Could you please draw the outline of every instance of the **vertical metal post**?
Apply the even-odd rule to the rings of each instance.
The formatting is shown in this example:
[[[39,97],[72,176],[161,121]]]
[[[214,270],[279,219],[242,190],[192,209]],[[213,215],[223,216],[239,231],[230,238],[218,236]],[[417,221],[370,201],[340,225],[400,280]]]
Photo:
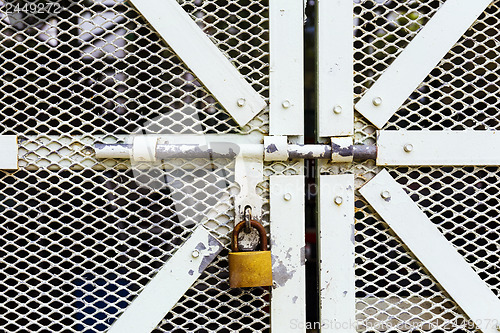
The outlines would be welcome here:
[[[353,105],[353,2],[342,0],[325,0],[317,2],[317,75],[318,133],[319,137],[344,136],[353,135],[354,120]]]
[[[271,308],[271,332],[276,333],[289,333],[293,328],[293,332],[305,332],[305,258],[304,181],[304,176],[299,175],[295,176],[270,176],[270,205],[271,249],[273,264],[273,286]]]
[[[304,135],[304,99],[303,84],[304,80],[303,73],[303,38],[304,4],[303,0],[272,0],[269,5],[270,37],[270,135]]]
[[[319,190],[319,217],[318,228],[319,232],[320,292],[320,321],[322,325],[322,332],[331,332],[356,333],[355,305],[355,271],[354,267],[355,259],[354,253],[355,249],[354,240],[354,175],[321,175]]]

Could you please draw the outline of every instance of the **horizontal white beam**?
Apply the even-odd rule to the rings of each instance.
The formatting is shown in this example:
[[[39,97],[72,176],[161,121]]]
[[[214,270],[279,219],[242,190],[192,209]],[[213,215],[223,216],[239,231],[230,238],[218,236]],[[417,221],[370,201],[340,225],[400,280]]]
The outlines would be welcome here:
[[[189,239],[183,244],[145,287],[126,309],[109,330],[108,333],[151,333],[159,323],[184,294],[187,290],[198,278],[205,269],[214,259],[223,248],[222,244],[203,227],[199,226],[191,235]]]
[[[271,313],[271,332],[276,333],[289,333],[293,323],[305,323],[305,232],[304,201],[304,177],[300,175],[285,176],[277,175],[270,177],[270,216],[271,248],[273,267],[273,278],[274,286],[272,290]],[[293,332],[305,332],[305,325]]]
[[[319,182],[319,206],[320,212],[318,225],[319,235],[319,256],[320,268],[319,286],[320,292],[320,322],[325,324],[321,332],[331,332],[356,333],[355,302],[355,272],[354,268],[355,260],[354,227],[354,175],[321,175]]]
[[[0,135],[0,169],[7,170],[18,170],[18,141],[16,135]]]
[[[440,232],[437,228],[412,200],[403,189],[390,175],[387,171],[383,170],[375,177],[359,190],[368,202],[407,246],[461,308],[477,325],[484,333],[498,333],[496,325],[500,324],[500,301],[453,246]]]
[[[234,119],[241,126],[245,125],[267,105],[265,101],[243,77],[229,60],[217,47],[183,9],[176,0],[165,0],[161,1],[151,0],[131,0],[134,5],[183,61],[193,72]]]
[[[500,165],[500,132],[492,131],[379,131],[377,141],[378,150],[377,157],[377,165]]]
[[[488,6],[493,0],[447,0],[424,27],[375,83],[365,94],[356,105],[357,110],[378,128],[382,128],[392,115],[397,111],[432,70]]]
[[[304,94],[303,49],[304,1],[278,0],[269,1],[269,14],[270,34],[269,38],[270,54],[270,127],[269,131],[271,135],[304,135]]]
[[[318,10],[317,27],[317,73],[318,133],[319,137],[345,136],[352,135],[354,130],[353,75],[353,1],[317,1]]]

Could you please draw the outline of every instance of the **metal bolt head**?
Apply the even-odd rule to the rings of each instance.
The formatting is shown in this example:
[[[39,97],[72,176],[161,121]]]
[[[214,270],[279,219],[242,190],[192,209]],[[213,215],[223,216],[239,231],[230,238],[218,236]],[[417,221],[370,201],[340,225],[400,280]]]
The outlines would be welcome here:
[[[237,101],[237,105],[240,107],[241,107],[245,106],[246,102],[247,101],[243,98],[239,98]]]
[[[391,198],[390,192],[386,190],[385,190],[380,193],[382,194],[380,194],[383,199],[386,200]]]
[[[343,198],[340,196],[336,196],[334,199],[335,204],[337,205],[341,205],[343,202]]]
[[[192,252],[192,256],[193,258],[197,258],[201,255],[200,254],[199,250],[193,250]]]
[[[337,114],[341,114],[342,110],[342,107],[340,105],[336,105],[333,110],[334,113]]]
[[[376,98],[373,98],[372,102],[374,106],[380,106],[382,103],[382,98],[378,97],[374,97]]]
[[[414,148],[413,145],[408,143],[409,144],[405,144],[403,148],[405,152],[410,153],[408,152],[412,152]]]
[[[282,107],[286,109],[290,107],[291,105],[290,101],[288,100],[286,100],[282,102]]]
[[[292,197],[293,196],[289,193],[285,193],[287,194],[284,194],[283,199],[286,201],[290,201]]]

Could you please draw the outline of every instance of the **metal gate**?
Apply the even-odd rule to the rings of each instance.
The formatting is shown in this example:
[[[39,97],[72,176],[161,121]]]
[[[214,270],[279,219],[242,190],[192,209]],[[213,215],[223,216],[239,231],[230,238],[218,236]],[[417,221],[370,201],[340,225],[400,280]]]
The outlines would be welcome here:
[[[499,5],[489,0],[358,0],[350,1],[230,0],[121,0],[37,2],[0,1],[0,130],[3,156],[0,189],[0,329],[6,332],[280,332],[319,330],[341,332],[496,332],[500,320],[498,192],[499,176],[498,120]],[[227,263],[230,235],[235,222],[242,221],[247,205],[270,233],[274,281],[272,288],[229,288]],[[304,159],[318,158],[317,218],[320,316],[306,321],[304,223],[304,203],[317,192],[304,184]],[[316,83],[315,106],[317,118],[315,145],[304,145],[303,23],[305,5],[317,8],[308,21],[316,23]]]

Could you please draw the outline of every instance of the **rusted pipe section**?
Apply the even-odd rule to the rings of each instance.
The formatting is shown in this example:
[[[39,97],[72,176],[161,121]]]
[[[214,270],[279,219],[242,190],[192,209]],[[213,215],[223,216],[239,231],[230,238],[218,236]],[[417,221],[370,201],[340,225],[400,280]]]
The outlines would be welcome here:
[[[294,144],[288,144],[288,154],[290,159],[331,159],[332,155],[332,150],[330,145],[318,144],[308,144],[304,145]]]
[[[229,158],[231,159],[236,157],[240,151],[240,146],[236,144],[226,143],[216,143],[209,146],[191,145],[179,145],[159,144],[156,148],[156,155],[157,159],[162,160],[173,158]]]
[[[318,144],[296,145],[288,145],[288,153],[290,159],[326,159],[331,160],[334,162],[344,162],[350,158],[356,161],[362,161],[372,159],[376,160],[377,154],[377,149],[376,145],[349,145],[343,146],[333,143],[330,145]]]
[[[214,143],[213,142],[208,145],[174,144],[156,144],[155,154],[156,160],[163,160],[175,158],[189,159],[196,158],[225,158],[232,159],[241,153],[247,156],[252,156],[261,159],[266,148],[263,144],[246,144],[240,145],[226,142]],[[303,145],[297,144],[288,144],[287,149],[289,159],[326,159],[335,162],[362,161],[370,159],[376,159],[377,153],[377,147],[374,145],[340,145],[332,142],[332,144],[307,144]],[[128,159],[132,157],[133,151],[133,144],[95,144],[94,149],[96,153],[96,158]]]
[[[356,161],[362,161],[369,160],[371,159],[376,160],[377,156],[377,146],[375,145],[353,145],[353,159]]]
[[[98,158],[123,159],[127,159],[131,156],[133,144],[94,144],[95,157]]]

